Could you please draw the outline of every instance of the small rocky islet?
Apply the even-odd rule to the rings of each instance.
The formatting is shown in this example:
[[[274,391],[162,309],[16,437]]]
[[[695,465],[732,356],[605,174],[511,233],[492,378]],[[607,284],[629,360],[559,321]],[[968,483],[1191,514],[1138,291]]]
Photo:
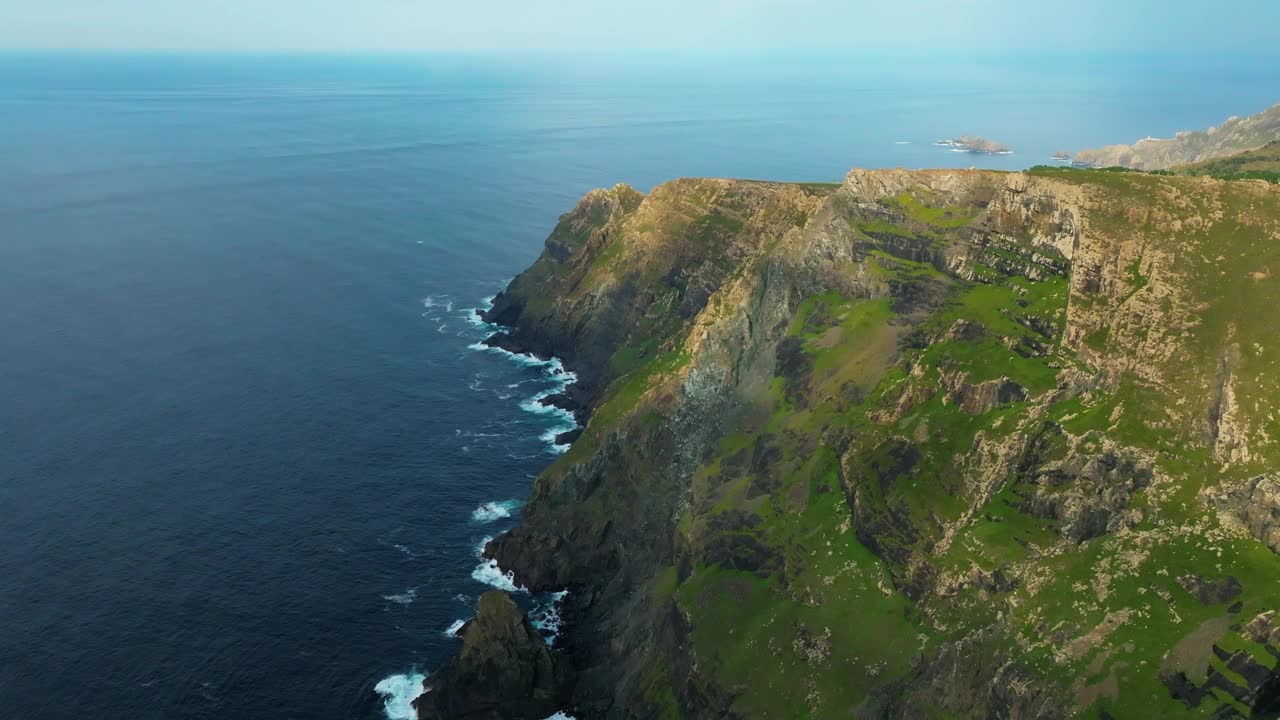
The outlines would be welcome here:
[[[934,144],[941,147],[945,147],[955,151],[975,154],[1006,155],[1014,153],[1012,148],[1005,144],[979,136],[969,135],[963,135],[947,140],[938,140]]]

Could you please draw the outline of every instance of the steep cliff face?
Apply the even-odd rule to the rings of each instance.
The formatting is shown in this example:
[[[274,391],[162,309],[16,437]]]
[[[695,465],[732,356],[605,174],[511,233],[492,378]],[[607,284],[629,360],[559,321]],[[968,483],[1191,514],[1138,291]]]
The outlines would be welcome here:
[[[1170,139],[1145,139],[1130,145],[1112,145],[1097,149],[1082,151],[1075,156],[1074,161],[1098,167],[1110,167],[1117,166],[1143,170],[1158,170],[1225,157],[1244,151],[1253,150],[1280,139],[1280,104],[1254,115],[1229,118],[1220,125],[1207,130],[1182,132]]]
[[[1267,615],[1280,607],[1271,476],[1280,462],[1280,313],[1280,190],[1269,183],[1047,169],[1022,175],[974,171],[853,171],[840,187],[684,179],[642,195],[622,186],[592,193],[558,225],[539,261],[497,298],[487,318],[510,327],[496,344],[563,357],[582,375],[590,423],[570,451],[539,478],[521,526],[487,550],[533,590],[569,589],[570,631],[556,652],[565,674],[564,696],[579,717],[1228,717],[1269,711],[1280,687]]]

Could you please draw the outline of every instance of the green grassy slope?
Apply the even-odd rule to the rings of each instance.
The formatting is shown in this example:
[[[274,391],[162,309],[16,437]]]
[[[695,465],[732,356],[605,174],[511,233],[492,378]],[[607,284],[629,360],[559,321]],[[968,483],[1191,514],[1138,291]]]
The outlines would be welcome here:
[[[1197,177],[1043,168],[1018,177],[996,173],[868,174],[825,197],[785,239],[755,241],[698,314],[660,349],[618,349],[610,359],[610,381],[581,441],[539,481],[541,501],[592,527],[591,542],[604,545],[647,486],[680,496],[667,527],[660,513],[644,517],[643,530],[663,539],[646,582],[628,605],[629,622],[681,629],[669,643],[640,644],[629,652],[640,668],[623,679],[634,717],[695,717],[730,711],[744,717],[1275,717],[1278,646],[1257,631],[1260,615],[1280,608],[1280,558],[1249,529],[1242,503],[1256,479],[1280,467],[1280,187]],[[681,453],[681,412],[708,377],[729,377],[714,392],[735,397],[724,426],[683,476],[662,464]],[[609,261],[645,263],[642,252],[628,246]],[[751,381],[751,365],[763,357],[771,370],[764,382]],[[743,339],[740,354],[726,350],[717,333]],[[1231,167],[1254,173],[1256,157]]]

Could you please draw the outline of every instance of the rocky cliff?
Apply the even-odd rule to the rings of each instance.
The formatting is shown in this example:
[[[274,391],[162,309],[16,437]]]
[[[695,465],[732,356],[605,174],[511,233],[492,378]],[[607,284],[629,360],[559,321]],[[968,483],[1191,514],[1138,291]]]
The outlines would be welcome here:
[[[556,226],[540,259],[497,298],[487,318],[508,328],[493,344],[563,358],[583,379],[573,398],[590,422],[571,450],[539,477],[520,526],[486,550],[531,590],[570,590],[565,611],[571,627],[551,654],[505,651],[518,629],[468,636],[463,658],[433,680],[432,717],[484,717],[516,685],[542,688],[579,718],[860,717],[864,718],[1273,717],[1280,700],[1274,613],[1280,606],[1280,498],[1275,477],[1280,464],[1280,187],[1262,182],[1049,169],[1020,174],[973,171],[854,171],[838,186],[681,179],[643,194],[624,186],[592,192]],[[516,667],[463,673],[456,664],[505,654]]]
[[[1147,138],[1130,145],[1111,145],[1098,149],[1081,151],[1073,158],[1077,163],[1097,167],[1117,166],[1145,170],[1157,170],[1219,158],[1258,148],[1280,139],[1280,104],[1254,115],[1229,118],[1220,125],[1204,131],[1183,131],[1170,139]]]

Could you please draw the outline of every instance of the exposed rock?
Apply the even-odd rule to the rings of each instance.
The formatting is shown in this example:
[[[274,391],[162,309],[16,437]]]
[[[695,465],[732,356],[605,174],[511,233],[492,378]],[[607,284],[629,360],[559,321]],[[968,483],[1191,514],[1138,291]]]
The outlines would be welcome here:
[[[1280,656],[1280,621],[1275,610],[1269,610],[1254,617],[1243,629],[1244,635],[1253,641],[1267,646],[1269,651]]]
[[[1026,390],[1008,378],[1004,377],[975,384],[968,382],[966,373],[944,372],[942,376],[942,384],[945,392],[944,402],[956,405],[970,415],[979,415],[984,414],[1002,405],[1024,401],[1027,396]]]
[[[1042,462],[1039,456],[1031,456],[1024,460],[1024,477],[1035,486],[1035,493],[1025,499],[1027,511],[1034,515],[1059,520],[1062,536],[1075,544],[1137,524],[1140,514],[1129,511],[1129,502],[1134,493],[1150,484],[1153,476],[1151,468],[1145,461],[1110,450],[1100,453],[1092,455],[1076,451],[1067,453],[1062,459]]]
[[[1167,169],[1179,165],[1228,156],[1242,151],[1256,149],[1280,138],[1280,104],[1254,115],[1230,118],[1220,125],[1207,131],[1181,132],[1171,139],[1146,138],[1131,145],[1113,145],[1094,150],[1081,151],[1074,159],[1078,163],[1098,167],[1120,166],[1143,170]]]
[[[1214,605],[1228,602],[1237,597],[1244,589],[1236,578],[1229,576],[1213,581],[1209,581],[1195,575],[1187,574],[1178,577],[1178,583],[1204,605]]]
[[[986,138],[970,135],[964,135],[952,139],[939,141],[934,144],[957,149],[974,154],[1008,154],[1012,152],[1009,146]]]
[[[415,701],[420,718],[446,720],[541,720],[556,712],[562,705],[564,681],[555,656],[524,613],[504,591],[490,591],[480,597],[475,618],[462,631],[463,643],[457,657],[427,679],[427,691]]]
[[[1205,704],[1214,710],[1212,718],[1241,717],[1228,703],[1217,704],[1219,693],[1250,709],[1250,718],[1273,718],[1280,714],[1280,675],[1273,669],[1258,663],[1250,653],[1242,651],[1230,653],[1215,644],[1212,648],[1214,655],[1234,675],[1230,677],[1211,665],[1202,684],[1192,681],[1185,672],[1167,673],[1161,676],[1172,697],[1183,702],[1189,708],[1198,708]],[[1243,684],[1237,682],[1233,677],[1242,678]]]
[[[1274,552],[1280,553],[1280,477],[1270,474],[1255,477],[1248,481],[1232,496],[1235,510],[1241,517],[1251,534]]]

